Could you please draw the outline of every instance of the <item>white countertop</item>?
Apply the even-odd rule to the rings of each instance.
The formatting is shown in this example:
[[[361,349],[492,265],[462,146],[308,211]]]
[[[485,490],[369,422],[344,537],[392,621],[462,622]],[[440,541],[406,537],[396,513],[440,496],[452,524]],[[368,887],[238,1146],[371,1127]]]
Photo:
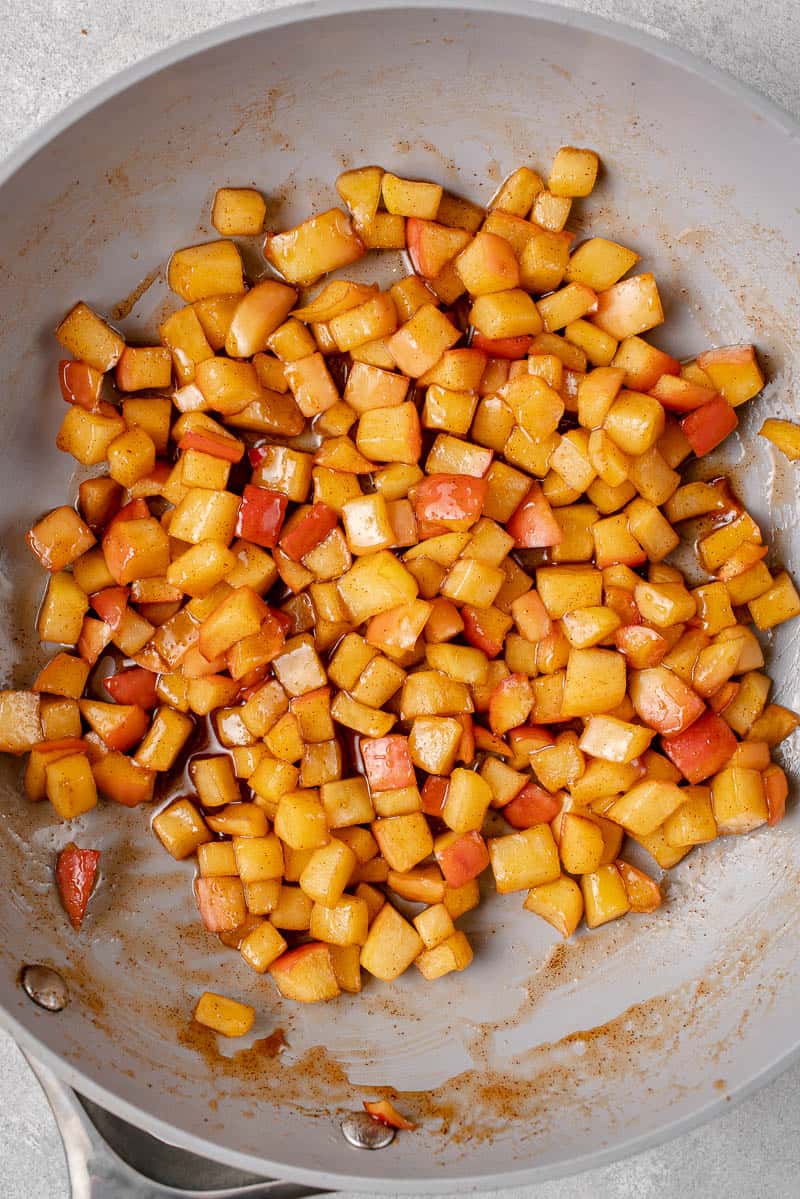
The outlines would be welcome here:
[[[91,86],[130,63],[178,39],[228,20],[278,6],[270,0],[189,0],[139,0],[135,7],[123,0],[0,0],[0,20],[3,30],[3,69],[0,78],[0,158],[40,123]],[[779,1199],[800,1194],[800,1065],[718,1119],[666,1145],[619,1164],[541,1186],[493,1193],[496,1199],[697,1199],[728,1195],[741,1199]],[[615,18],[682,45],[754,85],[800,118],[800,3],[796,0],[564,0],[563,6]],[[15,1044],[0,1031],[0,1199],[68,1199],[69,1189],[60,1139],[44,1096]]]

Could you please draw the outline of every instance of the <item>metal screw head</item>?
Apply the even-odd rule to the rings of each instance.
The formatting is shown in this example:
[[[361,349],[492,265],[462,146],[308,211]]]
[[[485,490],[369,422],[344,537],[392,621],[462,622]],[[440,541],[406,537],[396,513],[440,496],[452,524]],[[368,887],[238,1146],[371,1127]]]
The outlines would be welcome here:
[[[342,1133],[349,1144],[358,1149],[375,1150],[384,1148],[391,1144],[395,1136],[395,1130],[391,1127],[378,1122],[365,1112],[354,1112],[345,1117],[341,1124]]]
[[[68,988],[60,974],[50,967],[40,964],[33,964],[23,967],[20,978],[22,988],[31,1000],[43,1009],[52,1012],[59,1012],[65,1008],[69,1000]]]

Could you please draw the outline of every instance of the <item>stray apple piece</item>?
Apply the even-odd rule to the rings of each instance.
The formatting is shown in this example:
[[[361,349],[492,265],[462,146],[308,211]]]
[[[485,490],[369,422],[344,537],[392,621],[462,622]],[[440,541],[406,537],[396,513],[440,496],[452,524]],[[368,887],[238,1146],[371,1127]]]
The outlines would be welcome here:
[[[555,157],[548,182],[548,188],[552,195],[563,197],[585,197],[591,193],[595,185],[599,168],[599,157],[593,150],[581,149],[570,146],[563,146],[558,151]]]
[[[246,1035],[251,1029],[255,1020],[255,1011],[252,1006],[230,999],[224,996],[207,991],[202,994],[195,1008],[194,1015],[195,1021],[226,1037],[237,1037]]]
[[[364,1101],[364,1108],[374,1121],[400,1130],[414,1130],[417,1126],[400,1115],[388,1098],[377,1101]]]
[[[62,903],[74,929],[79,930],[83,921],[90,896],[95,885],[100,855],[99,851],[79,848],[73,841],[58,853],[55,870],[56,880]]]
[[[246,236],[254,236],[262,233],[266,212],[266,204],[260,192],[252,188],[242,187],[224,187],[217,190],[214,200],[211,219],[214,226],[223,237]]]
[[[790,421],[770,418],[762,424],[759,434],[772,442],[791,462],[800,459],[800,426]]]

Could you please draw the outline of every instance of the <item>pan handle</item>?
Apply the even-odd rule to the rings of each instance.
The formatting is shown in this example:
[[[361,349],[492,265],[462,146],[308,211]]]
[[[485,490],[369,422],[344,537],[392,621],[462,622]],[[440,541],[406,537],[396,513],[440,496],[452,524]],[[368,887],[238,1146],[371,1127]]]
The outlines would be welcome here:
[[[268,1179],[258,1180],[239,1186],[210,1190],[189,1190],[161,1184],[145,1176],[122,1159],[101,1136],[76,1094],[59,1080],[48,1068],[25,1054],[27,1060],[44,1091],[52,1110],[63,1141],[73,1199],[313,1199],[331,1193],[297,1184]]]

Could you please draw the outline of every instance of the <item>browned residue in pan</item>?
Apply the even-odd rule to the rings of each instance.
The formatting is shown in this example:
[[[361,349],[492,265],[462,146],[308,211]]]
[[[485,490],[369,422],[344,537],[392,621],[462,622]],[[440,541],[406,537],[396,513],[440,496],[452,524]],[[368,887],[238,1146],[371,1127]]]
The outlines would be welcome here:
[[[109,314],[113,320],[122,320],[126,318],[141,298],[158,279],[162,273],[162,268],[159,266],[147,274],[133,290],[127,296],[112,307]]]

